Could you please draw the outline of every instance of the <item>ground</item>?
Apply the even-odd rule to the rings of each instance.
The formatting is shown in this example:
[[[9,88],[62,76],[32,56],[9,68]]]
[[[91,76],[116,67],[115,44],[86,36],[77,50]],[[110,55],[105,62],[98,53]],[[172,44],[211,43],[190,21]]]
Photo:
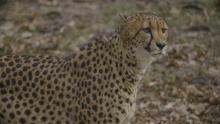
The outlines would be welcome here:
[[[134,121],[138,124],[220,124],[220,48],[219,50],[220,43],[220,0],[135,0],[108,0],[104,1],[100,0],[67,0],[63,1],[55,0],[19,0],[15,1],[11,0],[0,0],[0,55],[7,54],[46,54],[60,56],[65,56],[71,54],[71,51],[77,49],[76,45],[85,41],[99,31],[103,30],[107,31],[110,30],[119,13],[127,13],[141,11],[153,11],[164,17],[167,21],[169,25],[169,44],[168,55],[153,64],[146,75],[143,81],[138,94],[138,103],[136,115]]]

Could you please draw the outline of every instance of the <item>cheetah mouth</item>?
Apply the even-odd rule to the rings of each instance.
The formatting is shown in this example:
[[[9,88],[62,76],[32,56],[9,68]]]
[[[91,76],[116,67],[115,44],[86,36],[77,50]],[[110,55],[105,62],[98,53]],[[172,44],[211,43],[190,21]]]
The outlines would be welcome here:
[[[163,50],[156,50],[150,49],[152,48],[148,45],[145,47],[144,48],[145,50],[153,56],[156,56],[154,57],[165,55],[167,53]]]
[[[151,54],[154,56],[166,56],[166,54],[167,54],[165,50],[159,50],[161,51],[152,52]]]
[[[159,52],[155,53],[152,53],[152,55],[161,55],[162,53],[163,52]]]
[[[160,57],[164,55],[162,52],[158,52],[156,53],[152,53],[151,55],[155,57]]]
[[[148,52],[153,55],[162,55],[163,53],[163,51],[162,50],[156,51],[152,50],[149,46],[147,46],[143,48]]]
[[[158,52],[156,53],[152,53],[152,55],[162,55],[162,52]]]

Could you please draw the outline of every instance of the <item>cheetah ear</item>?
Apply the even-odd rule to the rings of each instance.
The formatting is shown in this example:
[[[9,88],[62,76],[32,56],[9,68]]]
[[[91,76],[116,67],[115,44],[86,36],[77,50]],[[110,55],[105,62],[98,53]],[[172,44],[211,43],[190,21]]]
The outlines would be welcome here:
[[[120,13],[119,16],[121,20],[125,22],[128,21],[129,17],[128,15]]]

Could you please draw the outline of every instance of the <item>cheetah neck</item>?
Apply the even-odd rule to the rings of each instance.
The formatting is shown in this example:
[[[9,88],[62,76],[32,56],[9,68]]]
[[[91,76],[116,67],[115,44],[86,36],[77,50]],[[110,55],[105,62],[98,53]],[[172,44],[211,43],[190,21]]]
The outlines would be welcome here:
[[[150,62],[149,63],[149,58],[142,59],[145,58],[140,54],[129,49],[125,49],[121,41],[117,32],[116,32],[109,35],[100,37],[96,39],[93,39],[94,41],[88,43],[83,46],[80,50],[74,57],[75,58],[71,58],[71,62],[73,67],[73,71],[76,72],[79,68],[82,69],[88,70],[88,72],[86,72],[86,75],[93,72],[93,76],[95,71],[95,75],[102,75],[96,73],[99,70],[105,68],[111,68],[108,70],[112,71],[116,71],[117,74],[120,74],[121,78],[126,78],[126,82],[131,82],[131,86],[132,86],[136,87],[138,83],[142,78]],[[95,56],[93,55],[91,54],[95,54]]]
[[[122,63],[122,65],[121,66],[117,66],[118,71],[129,72],[129,75],[135,78],[135,80],[139,82],[143,77],[146,71],[149,66],[153,61],[154,59],[149,55],[143,55],[144,52],[139,50],[134,51],[133,49],[125,49],[123,46],[122,41],[120,41],[120,39],[118,35],[114,36],[109,43],[110,46],[113,46],[111,50],[113,55],[112,56],[112,57],[118,59],[116,60]]]

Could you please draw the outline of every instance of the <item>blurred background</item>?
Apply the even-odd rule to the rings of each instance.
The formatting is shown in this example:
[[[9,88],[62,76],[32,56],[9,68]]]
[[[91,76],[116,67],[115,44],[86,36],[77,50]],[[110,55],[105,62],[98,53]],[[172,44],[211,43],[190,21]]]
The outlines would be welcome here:
[[[58,56],[64,56],[69,54],[76,49],[76,45],[86,41],[92,36],[97,34],[94,32],[111,30],[115,20],[119,13],[130,13],[140,11],[155,12],[164,17],[167,21],[169,25],[169,55],[154,63],[146,75],[138,94],[138,102],[136,115],[133,121],[136,124],[220,124],[220,0],[127,0],[41,0],[0,0],[0,55],[11,54],[46,54]]]

